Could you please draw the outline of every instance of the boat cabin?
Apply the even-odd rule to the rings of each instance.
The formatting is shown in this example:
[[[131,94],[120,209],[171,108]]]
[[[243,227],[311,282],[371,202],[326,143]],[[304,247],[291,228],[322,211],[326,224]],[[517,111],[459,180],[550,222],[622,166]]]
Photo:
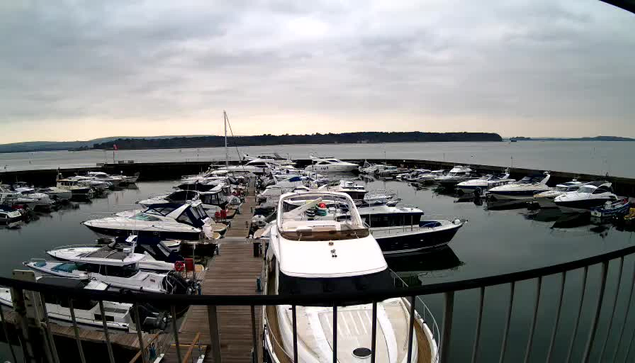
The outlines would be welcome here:
[[[130,218],[147,221],[160,221],[161,219],[154,216],[160,216],[172,218],[179,222],[187,224],[197,228],[201,227],[205,224],[204,220],[208,218],[207,214],[204,210],[200,201],[181,204],[163,204],[150,206],[147,210],[136,214]]]

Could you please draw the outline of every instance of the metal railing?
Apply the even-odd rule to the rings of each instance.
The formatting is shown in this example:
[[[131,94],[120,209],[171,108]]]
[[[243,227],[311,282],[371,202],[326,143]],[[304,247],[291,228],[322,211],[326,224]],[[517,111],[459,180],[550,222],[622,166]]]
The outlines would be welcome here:
[[[632,304],[635,280],[635,268],[630,280],[623,277],[625,257],[635,253],[635,246],[559,264],[509,273],[452,282],[446,282],[361,293],[333,293],[294,295],[168,295],[141,293],[123,293],[108,291],[89,291],[0,277],[0,285],[11,287],[14,301],[14,310],[19,317],[17,326],[18,336],[26,362],[34,355],[27,336],[29,330],[26,326],[24,292],[51,293],[68,298],[80,357],[86,357],[80,342],[72,302],[81,299],[97,300],[102,313],[104,337],[110,361],[114,362],[109,332],[103,309],[103,301],[132,303],[136,312],[142,303],[160,304],[164,306],[171,306],[174,317],[174,306],[191,305],[207,305],[207,318],[209,325],[211,355],[216,363],[222,360],[217,307],[221,305],[249,306],[252,314],[251,325],[254,357],[258,358],[258,330],[255,307],[270,305],[311,306],[319,305],[333,307],[333,343],[334,359],[337,355],[337,306],[356,304],[372,304],[372,352],[371,363],[375,361],[374,353],[377,334],[377,303],[390,298],[406,298],[411,302],[416,302],[422,296],[443,294],[445,298],[441,331],[432,332],[438,337],[439,362],[449,362],[452,351],[451,343],[456,292],[468,290],[478,290],[479,296],[471,361],[476,363],[479,353],[483,324],[484,297],[489,288],[509,284],[508,307],[503,317],[504,321],[503,338],[499,354],[499,362],[504,362],[508,349],[516,287],[519,282],[536,280],[531,322],[524,352],[524,362],[530,362],[533,354],[546,347],[533,345],[540,305],[548,303],[557,307],[551,330],[549,345],[546,349],[547,362],[553,361],[554,347],[563,345],[556,342],[561,325],[561,315],[565,285],[569,272],[580,269],[584,271],[581,294],[573,327],[572,339],[568,342],[567,361],[571,361],[574,343],[578,334],[583,311],[582,307],[591,295],[587,290],[590,267],[599,265],[601,269],[598,289],[584,347],[580,361],[589,362],[593,348],[599,351],[600,361],[615,361],[620,352],[625,352],[624,361],[628,359],[635,335],[628,341],[623,341]],[[605,300],[609,263],[614,260],[619,262],[619,271],[616,282],[617,288],[609,316],[606,336],[598,336],[598,325]],[[541,296],[544,279],[551,276],[561,277],[559,293],[548,296]],[[628,300],[623,318],[617,316],[616,309],[620,286],[625,283],[629,284]],[[412,354],[416,304],[410,304],[409,344],[408,355]],[[623,321],[616,337],[616,347],[609,353],[607,344],[614,322]],[[53,338],[48,336],[46,347],[47,355],[55,363],[59,361]],[[180,350],[177,329],[172,329],[176,351]],[[7,335],[8,329],[4,314],[0,314],[3,332]],[[296,333],[293,348],[293,362],[298,361]],[[428,308],[423,309],[423,319],[434,319]],[[140,351],[145,352],[142,336],[139,331]],[[38,323],[45,327],[49,324],[46,317]],[[293,329],[297,333],[297,320],[293,318]],[[141,326],[138,312],[135,316],[137,326]],[[142,354],[143,363],[147,362],[146,354]]]

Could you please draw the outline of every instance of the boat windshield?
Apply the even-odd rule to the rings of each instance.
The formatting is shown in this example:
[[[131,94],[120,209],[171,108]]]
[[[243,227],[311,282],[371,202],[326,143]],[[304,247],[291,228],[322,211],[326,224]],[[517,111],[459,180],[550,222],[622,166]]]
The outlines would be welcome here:
[[[279,276],[278,294],[283,295],[317,294],[328,293],[347,293],[366,292],[388,290],[394,288],[393,280],[388,269],[376,273],[349,277],[331,278],[308,278],[288,276],[281,272]]]
[[[345,194],[337,193],[302,193],[287,196],[281,199],[277,217],[278,229],[283,237],[290,240],[317,241],[363,238],[368,236],[369,232],[362,221],[351,197]],[[343,221],[337,217],[348,213],[351,217]]]
[[[586,193],[590,194],[594,192],[597,188],[596,187],[588,186],[583,186],[578,189],[579,194],[580,193]]]
[[[160,221],[161,219],[157,217],[153,216],[150,215],[142,212],[143,213],[138,213],[134,215],[131,219],[135,220],[146,221]]]

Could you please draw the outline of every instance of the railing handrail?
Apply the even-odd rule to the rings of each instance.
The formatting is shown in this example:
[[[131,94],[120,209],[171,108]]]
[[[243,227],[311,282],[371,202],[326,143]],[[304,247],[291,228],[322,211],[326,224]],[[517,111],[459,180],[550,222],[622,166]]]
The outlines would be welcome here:
[[[20,289],[46,293],[65,294],[69,297],[135,303],[152,302],[174,304],[203,305],[237,305],[242,306],[291,304],[300,305],[344,305],[348,302],[360,303],[385,300],[390,298],[437,294],[491,286],[532,279],[590,266],[625,256],[635,253],[635,245],[593,256],[558,264],[492,276],[482,277],[458,281],[437,283],[425,285],[365,292],[345,293],[330,293],[295,295],[171,295],[154,293],[99,291],[91,291],[24,281],[0,276],[0,285]]]

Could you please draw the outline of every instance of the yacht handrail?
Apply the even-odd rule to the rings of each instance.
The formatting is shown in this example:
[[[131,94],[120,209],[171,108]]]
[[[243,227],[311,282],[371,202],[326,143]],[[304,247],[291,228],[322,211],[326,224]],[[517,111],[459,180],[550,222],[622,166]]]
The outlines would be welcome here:
[[[440,330],[437,322],[434,316],[428,307],[425,303],[420,296],[416,296],[416,300],[418,300],[423,308],[423,316],[420,316],[425,324],[429,324],[426,318],[426,314],[430,316],[432,320],[432,337],[436,342],[438,347],[442,346]],[[407,287],[409,286],[395,271],[391,270],[390,271],[393,278],[393,281],[399,281],[405,286]],[[437,348],[435,356],[433,360],[435,362],[439,362],[439,352]],[[417,312],[415,307],[415,312]],[[394,282],[394,286],[396,283]]]

